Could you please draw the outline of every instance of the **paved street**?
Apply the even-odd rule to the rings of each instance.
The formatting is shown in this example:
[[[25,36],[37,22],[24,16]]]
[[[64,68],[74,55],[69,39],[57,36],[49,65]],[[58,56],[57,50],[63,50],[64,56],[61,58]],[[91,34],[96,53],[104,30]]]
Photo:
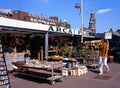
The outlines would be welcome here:
[[[108,77],[112,77],[111,78],[104,80],[106,79],[96,79],[95,76],[98,76],[98,69],[90,70],[89,71],[87,74],[80,76],[69,76],[64,78],[62,82],[58,82],[53,85],[50,85],[49,81],[44,80],[31,77],[27,77],[22,75],[13,74],[15,75],[10,74],[10,78],[11,88],[120,88],[120,64],[116,63],[109,63],[110,68],[110,72],[108,73],[104,73],[104,76]]]

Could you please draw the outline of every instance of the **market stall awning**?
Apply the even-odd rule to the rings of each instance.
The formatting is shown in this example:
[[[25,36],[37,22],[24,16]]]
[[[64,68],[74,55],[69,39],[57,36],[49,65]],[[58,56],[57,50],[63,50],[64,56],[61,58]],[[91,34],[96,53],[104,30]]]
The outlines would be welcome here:
[[[0,17],[0,31],[4,33],[5,32],[15,32],[13,31],[17,32],[30,33],[36,33],[34,32],[39,33],[46,33],[47,32],[55,34],[65,34],[68,35],[66,34],[70,35],[77,34],[77,31],[75,31],[71,29],[63,27],[60,27],[49,25],[38,23],[24,21],[12,19],[3,17]]]

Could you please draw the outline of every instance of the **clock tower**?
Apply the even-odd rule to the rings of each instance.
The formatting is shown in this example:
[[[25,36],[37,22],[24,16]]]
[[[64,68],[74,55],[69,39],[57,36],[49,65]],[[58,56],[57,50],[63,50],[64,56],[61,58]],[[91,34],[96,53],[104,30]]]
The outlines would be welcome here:
[[[90,14],[89,26],[89,30],[90,29],[92,33],[96,33],[96,21],[95,16],[95,12],[92,10]]]

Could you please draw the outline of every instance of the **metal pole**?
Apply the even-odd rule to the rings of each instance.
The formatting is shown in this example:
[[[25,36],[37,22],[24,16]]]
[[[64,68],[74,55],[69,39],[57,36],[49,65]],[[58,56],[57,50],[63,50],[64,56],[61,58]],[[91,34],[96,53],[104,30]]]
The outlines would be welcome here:
[[[81,6],[80,10],[81,16],[81,43],[83,43],[83,30],[84,26],[83,17],[83,0],[81,0]]]
[[[49,36],[48,31],[45,35],[45,56],[48,56],[48,34]]]

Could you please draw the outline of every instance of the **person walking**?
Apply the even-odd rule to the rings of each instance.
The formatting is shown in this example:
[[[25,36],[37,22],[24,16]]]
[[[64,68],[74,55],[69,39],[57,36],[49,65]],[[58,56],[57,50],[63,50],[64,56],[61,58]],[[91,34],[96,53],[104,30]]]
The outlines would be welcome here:
[[[107,72],[111,71],[109,69],[108,63],[107,65],[107,60],[109,47],[106,40],[105,39],[101,39],[101,44],[99,50],[99,71],[100,71],[99,75],[102,75],[103,73],[103,66],[105,66]]]

